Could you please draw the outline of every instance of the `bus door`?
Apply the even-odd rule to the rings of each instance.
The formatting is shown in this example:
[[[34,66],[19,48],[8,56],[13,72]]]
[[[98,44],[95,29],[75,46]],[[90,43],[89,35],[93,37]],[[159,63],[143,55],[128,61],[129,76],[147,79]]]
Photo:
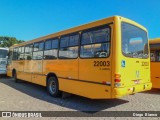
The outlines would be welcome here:
[[[104,96],[110,98],[111,96],[111,52],[110,54],[111,47],[110,43],[111,29],[110,27],[105,25],[106,26],[99,27],[82,32],[81,42],[80,49],[79,71],[79,81],[81,81],[81,89],[86,89],[90,92],[89,97],[93,98],[92,97],[92,94],[97,95],[95,96],[104,98]],[[84,95],[86,92],[81,91],[84,92],[80,94],[82,94],[85,96],[89,96],[87,95]]]
[[[30,80],[34,83],[36,83],[42,85],[42,78],[43,74],[42,76],[43,68],[42,70],[43,65],[42,67],[43,54],[44,42],[39,42],[41,43],[35,43],[33,49],[32,65],[32,80]]]

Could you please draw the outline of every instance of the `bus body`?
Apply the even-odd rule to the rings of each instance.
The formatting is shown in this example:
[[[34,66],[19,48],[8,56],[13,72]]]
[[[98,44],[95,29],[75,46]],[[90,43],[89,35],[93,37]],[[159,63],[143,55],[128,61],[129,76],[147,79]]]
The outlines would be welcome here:
[[[151,86],[154,88],[160,88],[160,74],[159,70],[160,66],[160,38],[155,38],[157,39],[153,39],[149,41],[150,47],[150,51],[151,65],[151,80],[153,85]]]
[[[12,77],[17,78],[47,87],[50,94],[56,97],[60,91],[62,91],[82,96],[93,99],[104,99],[117,98],[138,92],[149,90],[151,89],[152,85],[150,81],[150,66],[149,49],[147,34],[147,30],[142,26],[131,20],[118,16],[115,16],[108,18],[66,30],[53,34],[29,41],[11,47],[10,49],[11,53],[13,53],[7,68],[8,70],[7,74]]]
[[[7,61],[7,57],[9,49],[10,48],[6,48],[0,47],[0,75],[6,75],[7,71],[6,70]]]

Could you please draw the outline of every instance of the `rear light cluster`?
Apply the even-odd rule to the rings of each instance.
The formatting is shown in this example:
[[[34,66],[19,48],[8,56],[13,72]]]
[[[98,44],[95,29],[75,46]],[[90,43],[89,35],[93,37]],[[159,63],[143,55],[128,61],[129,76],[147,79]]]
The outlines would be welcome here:
[[[115,79],[115,82],[121,82],[121,79]]]
[[[114,80],[115,84],[116,88],[117,87],[121,86],[121,82],[120,84],[121,80],[121,75],[119,74],[115,74],[115,77],[114,75],[115,78]]]
[[[121,78],[120,80],[121,76],[120,74],[115,74],[115,82],[121,82]]]

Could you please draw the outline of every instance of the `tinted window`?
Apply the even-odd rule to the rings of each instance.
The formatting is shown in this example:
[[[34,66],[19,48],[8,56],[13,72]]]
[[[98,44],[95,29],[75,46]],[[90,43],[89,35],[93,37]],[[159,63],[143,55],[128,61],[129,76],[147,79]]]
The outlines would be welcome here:
[[[38,51],[39,47],[39,43],[35,43],[34,46],[34,51]]]
[[[79,35],[73,35],[75,36],[70,36],[69,45],[70,46],[77,46],[79,41]]]
[[[19,53],[21,53],[21,47],[19,47],[18,50]]]
[[[53,41],[52,39],[52,48],[57,49],[58,47],[58,39],[54,39]]]
[[[62,37],[60,41],[60,45],[61,49],[63,47],[68,47],[69,37],[69,36],[65,37]]]
[[[18,60],[24,60],[24,47],[19,47],[18,50]]]
[[[43,50],[44,48],[44,42],[40,42],[42,43],[39,43],[39,51]]]
[[[6,58],[8,51],[9,50],[6,50],[0,49],[0,58]]]
[[[94,43],[98,43],[103,42],[110,41],[110,32],[109,28],[102,28],[104,29],[93,30],[88,32],[84,32],[82,35],[82,42],[81,43],[82,45]]]
[[[159,63],[160,61],[160,51],[157,51],[156,54],[156,59]]]
[[[47,49],[44,51],[44,59],[56,59],[57,58],[58,48],[58,39],[52,39],[54,40],[49,40],[47,44],[50,44],[50,48],[51,47],[53,48]],[[52,43],[52,44],[51,45],[51,43]]]
[[[46,42],[45,40],[45,50],[51,49],[51,40],[47,40]]]
[[[153,50],[159,50],[160,48],[160,44],[159,43],[157,44],[150,44],[150,49]]]
[[[134,25],[123,22],[122,23],[122,29],[121,27],[122,31],[122,52],[126,57],[139,58],[148,58],[149,54],[148,53],[148,43],[147,32]]]
[[[76,34],[74,35],[69,35],[61,38],[60,42],[59,57],[60,58],[77,58],[78,56],[78,50],[79,36],[80,35]]]
[[[52,49],[48,50],[45,50],[44,53],[44,59],[56,59],[57,57],[57,55],[58,49]]]
[[[34,45],[34,49],[32,59],[35,60],[42,60],[43,58],[43,52],[44,46],[44,42],[38,42],[40,43],[35,43]]]
[[[88,32],[84,32],[82,33],[81,48],[80,53],[80,57],[85,58],[104,58],[109,56],[110,52],[110,28],[106,27],[105,28],[103,27],[104,28],[99,28],[91,30],[86,31]]]
[[[32,59],[35,60],[42,60],[43,58],[43,51],[35,51],[37,52],[33,52],[33,56]]]
[[[160,62],[160,51],[151,51],[150,55],[152,63],[153,62]]]
[[[18,50],[19,49],[15,48],[13,50],[13,60],[17,60],[18,58]]]
[[[27,45],[25,48],[25,52],[24,59],[27,60],[31,60],[32,58],[32,53],[33,45],[31,44],[32,45]]]
[[[21,53],[24,53],[24,47],[21,48]]]

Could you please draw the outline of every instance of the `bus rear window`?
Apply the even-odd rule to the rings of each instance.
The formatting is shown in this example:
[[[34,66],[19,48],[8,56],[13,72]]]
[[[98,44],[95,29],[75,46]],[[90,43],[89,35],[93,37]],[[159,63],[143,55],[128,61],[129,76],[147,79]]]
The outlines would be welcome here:
[[[122,51],[123,55],[127,57],[138,58],[148,58],[149,54],[148,56],[148,40],[146,31],[143,30],[135,26],[128,23],[122,22]]]

